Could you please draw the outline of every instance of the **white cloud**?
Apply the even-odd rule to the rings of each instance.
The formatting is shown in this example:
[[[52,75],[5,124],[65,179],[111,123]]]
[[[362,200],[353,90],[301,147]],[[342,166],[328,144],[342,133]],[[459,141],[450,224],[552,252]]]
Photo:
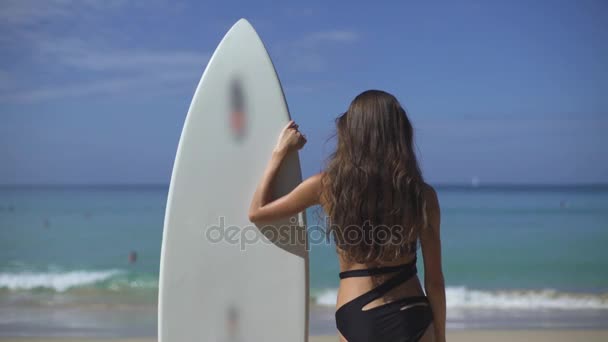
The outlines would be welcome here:
[[[57,77],[48,77],[57,80],[52,84],[41,84],[37,81],[28,80],[28,70],[23,68],[15,68],[10,64],[4,64],[0,58],[0,102],[31,102],[68,97],[75,97],[96,94],[121,94],[130,89],[160,89],[169,83],[173,89],[177,83],[186,84],[190,80],[199,76],[208,60],[210,55],[204,52],[194,50],[149,48],[143,47],[134,48],[118,46],[122,38],[103,27],[95,27],[86,32],[54,30],[54,24],[64,25],[73,19],[80,20],[83,13],[123,9],[127,6],[135,7],[144,4],[162,4],[163,0],[146,1],[142,0],[0,0],[0,44],[4,50],[26,61],[21,64]],[[89,81],[78,80],[86,77]]]
[[[160,89],[167,82],[171,82],[171,88],[180,82],[184,84],[199,76],[210,57],[210,53],[194,50],[153,48],[142,46],[130,47],[124,43],[130,41],[128,36],[117,36],[118,31],[106,26],[95,26],[85,32],[61,30],[57,28],[79,20],[87,22],[86,15],[91,13],[103,15],[112,10],[129,11],[143,5],[167,6],[164,0],[40,0],[0,0],[0,46],[15,55],[20,55],[25,60],[21,64],[46,74],[46,79],[53,80],[53,84],[43,84],[28,77],[29,70],[14,68],[10,64],[0,65],[0,102],[30,102],[98,94],[123,94],[127,90],[154,87]],[[295,69],[316,72],[327,69],[329,49],[355,43],[359,38],[355,31],[334,29],[309,33],[289,42],[276,45],[280,56],[284,56]]]
[[[312,72],[324,71],[327,66],[327,51],[331,48],[354,43],[359,39],[359,35],[355,31],[349,30],[328,30],[326,31],[320,31],[307,34],[297,39],[285,44],[278,44],[277,48],[279,55],[289,60],[291,65],[296,69]]]
[[[180,50],[155,50],[133,49],[122,49],[110,47],[89,46],[86,42],[78,39],[64,39],[66,40],[54,41],[44,40],[39,43],[38,50],[42,58],[46,60],[51,59],[61,65],[82,70],[103,72],[116,70],[133,72],[146,71],[154,71],[170,69],[182,69],[196,70],[201,69],[210,57],[208,53]]]
[[[324,92],[333,91],[339,86],[337,82],[331,81],[315,81],[317,82],[295,83],[290,83],[285,85],[284,89],[287,94],[296,93],[302,94],[306,94]]]
[[[54,0],[44,1],[18,0],[3,0],[0,4],[0,22],[6,25],[24,25],[33,24],[49,18],[65,16],[69,14],[69,7],[65,5],[65,1],[58,1]]]
[[[350,43],[355,42],[358,38],[357,32],[346,30],[330,30],[328,31],[324,31],[312,33],[308,35],[301,39],[300,43],[310,45],[314,45],[326,42],[335,43]]]
[[[0,103],[4,102],[19,103],[26,103],[58,99],[79,97],[90,95],[102,95],[123,94],[126,92],[139,90],[141,92],[162,91],[168,86],[173,86],[183,84],[199,76],[191,73],[177,72],[157,72],[159,73],[142,74],[129,77],[123,77],[107,79],[100,79],[87,82],[51,85],[32,89],[0,92]]]
[[[46,21],[75,15],[79,12],[85,10],[111,10],[123,7],[129,4],[133,4],[140,1],[114,0],[2,0],[0,3],[0,23],[11,26],[20,26],[37,24]]]
[[[31,87],[24,89],[11,88],[10,79],[19,79],[8,71],[0,69],[0,80],[3,84],[0,88],[0,102],[33,102],[66,97],[71,98],[95,94],[123,94],[126,90],[139,88],[144,89],[154,88],[158,89],[168,85],[184,84],[193,79],[200,76],[209,58],[209,54],[195,51],[173,50],[160,50],[120,49],[112,48],[100,49],[93,47],[89,47],[76,40],[67,40],[61,44],[49,44],[48,49],[41,48],[37,57],[44,60],[49,64],[62,66],[79,74],[84,72],[91,76],[89,82],[79,82],[75,84],[68,80],[59,82],[55,84],[45,85],[41,88]],[[116,74],[122,75],[116,79]]]
[[[208,54],[186,51],[154,51],[135,50],[131,51],[114,51],[107,53],[88,52],[79,58],[74,58],[65,61],[84,69],[95,70],[125,69],[134,70],[144,69],[148,71],[156,69],[167,68],[188,68],[193,67],[202,69],[209,58]]]
[[[141,80],[119,79],[113,80],[105,80],[82,83],[78,84],[62,85],[56,85],[33,89],[13,91],[0,94],[0,102],[33,102],[50,99],[70,97],[75,97],[97,93],[104,93],[120,91],[131,86],[134,86]]]

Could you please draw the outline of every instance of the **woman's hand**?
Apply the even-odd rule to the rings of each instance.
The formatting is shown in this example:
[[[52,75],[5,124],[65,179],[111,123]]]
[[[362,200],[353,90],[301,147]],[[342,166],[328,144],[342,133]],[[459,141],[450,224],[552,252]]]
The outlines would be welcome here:
[[[278,139],[274,152],[282,153],[286,153],[292,150],[299,150],[305,145],[306,141],[305,135],[298,131],[298,126],[292,119],[282,130]]]

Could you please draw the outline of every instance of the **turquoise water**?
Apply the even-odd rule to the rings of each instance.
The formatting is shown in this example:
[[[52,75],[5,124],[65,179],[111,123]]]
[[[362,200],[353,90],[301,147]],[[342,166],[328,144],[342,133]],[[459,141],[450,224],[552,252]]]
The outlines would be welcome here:
[[[448,313],[469,309],[565,310],[608,309],[608,187],[439,187],[438,192],[442,209],[442,237],[444,270],[447,288]],[[0,307],[46,304],[51,296],[55,301],[77,305],[97,300],[122,303],[126,300],[137,304],[155,306],[162,228],[167,187],[146,187],[64,188],[58,187],[36,188],[0,188]],[[338,268],[333,246],[323,243],[311,245],[311,300],[319,306],[331,307],[335,302]],[[307,211],[309,224],[319,224],[318,207]],[[129,264],[129,253],[137,252],[137,262]]]
[[[448,288],[448,306],[468,305],[463,300],[470,299],[469,306],[484,305],[497,308],[510,307],[523,298],[537,300],[536,305],[567,308],[572,303],[568,300],[560,303],[559,293],[565,294],[560,299],[569,298],[565,293],[580,293],[598,294],[597,306],[608,307],[605,294],[608,290],[608,200],[608,190],[604,188],[499,187],[485,188],[439,187],[438,193],[442,210],[442,242],[444,274]],[[322,246],[313,246],[311,256],[311,286],[315,289],[335,287],[337,266],[333,249]],[[512,297],[496,296],[493,301],[488,296],[499,291],[512,291]],[[476,301],[474,289],[483,291],[484,297]],[[326,301],[332,300],[329,292]],[[318,217],[312,211],[309,216]]]
[[[62,291],[84,287],[91,287],[116,291],[131,288],[156,288],[166,193],[166,188],[121,188],[109,189],[57,188],[31,189],[3,189],[0,193],[0,288],[12,290],[37,290]],[[128,257],[131,251],[137,251],[138,261],[134,264],[129,264]]]

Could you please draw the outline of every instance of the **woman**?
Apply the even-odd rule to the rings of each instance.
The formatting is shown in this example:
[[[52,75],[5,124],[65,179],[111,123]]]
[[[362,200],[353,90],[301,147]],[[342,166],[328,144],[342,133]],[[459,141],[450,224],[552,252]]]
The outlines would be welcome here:
[[[340,283],[337,301],[336,322],[341,341],[357,342],[372,341],[445,341],[445,290],[441,262],[440,225],[440,212],[436,194],[432,187],[424,183],[413,148],[413,128],[405,112],[395,97],[383,91],[370,90],[362,93],[353,100],[348,110],[336,120],[337,134],[337,147],[324,171],[305,180],[289,193],[277,199],[270,199],[272,181],[285,155],[291,151],[302,148],[306,140],[292,120],[282,131],[267,168],[251,202],[249,217],[253,223],[262,223],[293,215],[313,205],[321,204],[329,219],[328,231],[334,239],[340,266]],[[416,258],[417,240],[421,245],[425,271],[425,296],[416,273]]]

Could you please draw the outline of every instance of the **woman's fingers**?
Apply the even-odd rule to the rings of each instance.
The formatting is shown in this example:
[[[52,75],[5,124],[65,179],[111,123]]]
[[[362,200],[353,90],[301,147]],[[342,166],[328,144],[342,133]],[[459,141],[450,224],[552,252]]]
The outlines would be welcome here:
[[[283,131],[287,130],[287,129],[292,127],[295,123],[294,120],[290,120],[285,126],[283,129]]]
[[[299,149],[306,143],[306,136],[299,131],[299,126],[294,120],[290,120],[283,129],[282,138],[279,139],[284,141],[285,146],[292,146]]]

